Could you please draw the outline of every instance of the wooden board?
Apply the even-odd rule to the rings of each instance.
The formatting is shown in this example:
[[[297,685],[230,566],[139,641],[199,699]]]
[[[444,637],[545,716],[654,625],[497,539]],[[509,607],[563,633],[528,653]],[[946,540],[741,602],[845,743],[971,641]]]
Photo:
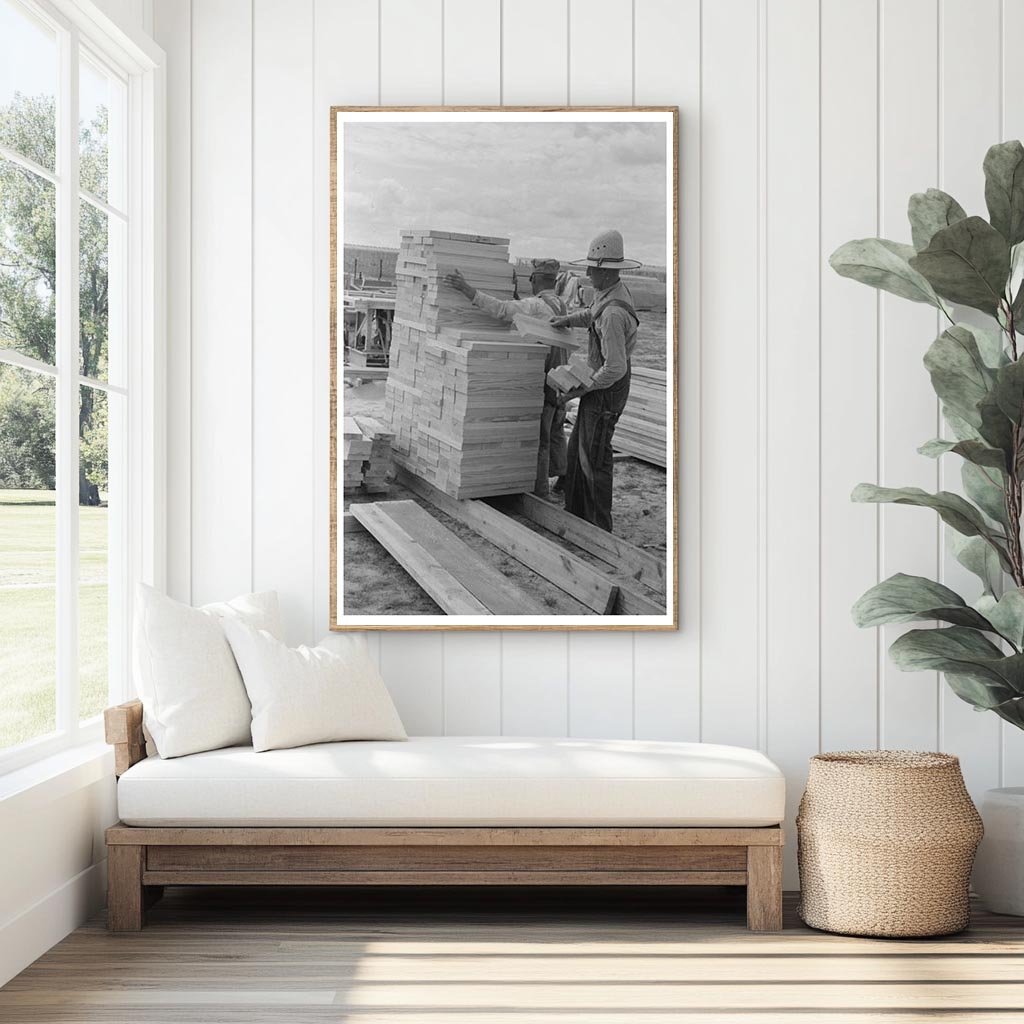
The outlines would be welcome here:
[[[420,544],[388,516],[384,507],[376,503],[350,505],[350,511],[447,615],[487,615],[491,614],[481,602],[440,564],[429,550]]]
[[[538,525],[596,556],[623,575],[662,594],[666,591],[666,558],[648,552],[558,507],[529,494],[522,494],[515,499],[516,510]]]
[[[344,871],[432,870],[487,871],[499,864],[502,870],[542,871],[707,870],[744,872],[747,868],[747,847],[737,846],[706,847],[542,846],[374,846],[364,845],[312,846],[190,846],[147,846],[146,869],[152,871],[195,870],[239,870],[262,871],[277,870]]]
[[[577,557],[480,501],[454,499],[422,479],[400,469],[398,477],[403,484],[450,516],[467,524],[483,537],[533,570],[600,615],[612,613],[619,587],[605,575]]]
[[[524,337],[541,344],[572,350],[579,348],[583,342],[582,337],[570,328],[557,328],[552,326],[547,318],[534,317],[526,314],[518,313],[513,317],[514,328]]]
[[[425,845],[572,846],[782,846],[784,842],[783,830],[777,826],[725,828],[701,827],[463,827],[227,827],[131,827],[119,823],[106,830],[107,845],[138,845],[157,846],[180,845],[249,846],[322,845],[421,846]]]
[[[483,604],[492,615],[545,615],[550,613],[545,607],[489,564],[472,548],[439,522],[414,501],[404,500],[380,504],[390,518],[432,554],[442,566]]]
[[[449,1024],[810,1024],[1012,1024],[1024,999],[1024,918],[992,915],[975,903],[968,932],[938,939],[876,940],[833,935],[808,929],[796,917],[797,893],[785,896],[785,930],[774,935],[745,931],[739,891],[529,891],[292,890],[282,893],[237,888],[220,891],[172,889],[151,914],[151,926],[122,940],[104,933],[105,913],[100,909],[0,991],[0,1017],[3,1021],[144,1024],[265,1024],[343,1020],[348,1024]]]

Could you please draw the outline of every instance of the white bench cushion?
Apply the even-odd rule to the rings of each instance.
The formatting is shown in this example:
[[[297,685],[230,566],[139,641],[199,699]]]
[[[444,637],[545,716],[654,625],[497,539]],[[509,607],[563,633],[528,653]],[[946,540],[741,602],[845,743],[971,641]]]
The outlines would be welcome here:
[[[117,786],[120,819],[128,825],[151,826],[764,826],[777,824],[784,818],[785,784],[781,771],[761,753],[743,748],[707,744],[646,741],[491,737],[412,737],[404,744],[372,741],[332,743],[257,753],[250,747],[232,747],[169,760],[148,757],[123,774]]]

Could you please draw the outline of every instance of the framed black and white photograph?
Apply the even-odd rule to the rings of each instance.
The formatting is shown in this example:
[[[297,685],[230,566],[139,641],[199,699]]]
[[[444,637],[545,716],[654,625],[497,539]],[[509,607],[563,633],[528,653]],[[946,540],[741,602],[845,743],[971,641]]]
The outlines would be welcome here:
[[[677,108],[351,108],[331,109],[331,604],[333,629],[674,629],[678,627],[677,558]]]

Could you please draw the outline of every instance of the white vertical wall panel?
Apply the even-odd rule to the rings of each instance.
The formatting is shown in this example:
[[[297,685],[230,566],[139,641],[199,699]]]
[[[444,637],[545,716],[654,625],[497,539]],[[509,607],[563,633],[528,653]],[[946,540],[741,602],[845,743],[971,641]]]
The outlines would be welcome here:
[[[192,6],[191,140],[192,156],[192,261],[191,272],[192,340],[191,364],[192,476],[191,558],[192,598],[197,603],[226,599],[251,589],[252,583],[252,162],[252,26],[250,5],[226,0],[205,0]]]
[[[502,0],[502,104],[509,105],[565,104],[567,100],[568,68],[567,0]]]
[[[875,292],[835,274],[827,264],[828,255],[848,240],[877,234],[877,114],[878,0],[823,0],[821,11],[821,377],[821,543],[820,644],[821,666],[821,745],[823,749],[872,749],[878,742],[878,632],[855,628],[849,610],[854,601],[877,581],[878,513],[850,502],[850,491],[858,483],[878,480],[877,372],[878,298]]]
[[[381,0],[381,103],[385,105],[435,105],[441,103],[443,72],[442,0]]]
[[[999,62],[991,58],[1000,29],[1000,0],[943,0],[940,9],[939,37],[940,47],[940,149],[939,186],[957,198],[969,213],[986,215],[982,161],[988,147],[1000,137],[1000,97]],[[976,799],[986,789],[1000,784],[1000,720],[994,715],[981,716],[943,684],[940,688],[942,707],[940,748],[957,752],[970,788]],[[978,580],[957,562],[946,544],[947,527],[941,526],[942,581],[971,601],[981,594]],[[960,470],[961,460],[956,456],[944,456],[939,463],[941,489],[963,493]],[[957,310],[957,318],[995,327],[995,322],[974,310]],[[966,65],[974,69],[968,77],[961,72]]]
[[[502,642],[502,730],[505,735],[568,736],[568,648],[566,635],[555,632],[513,632],[504,634]]]
[[[701,390],[702,668],[701,737],[706,741],[759,746],[760,668],[758,664],[759,460],[758,304],[760,277],[758,253],[760,212],[758,85],[759,49],[758,6],[755,0],[729,0],[703,4],[701,136]]]
[[[502,685],[502,634],[494,632],[443,637],[443,687],[444,713],[443,732],[448,735],[494,735],[502,733],[501,697]]]
[[[906,214],[908,196],[935,183],[938,173],[938,0],[881,0],[882,56],[880,106],[881,118],[881,235],[906,242],[911,235]],[[917,454],[916,448],[937,433],[938,406],[920,360],[937,332],[938,318],[932,307],[885,295],[881,299],[881,483],[886,486],[917,486],[933,493],[939,480],[934,462]],[[939,696],[936,673],[901,673],[886,656],[882,661],[882,744],[888,748],[937,749],[939,738],[938,710]],[[882,506],[881,577],[900,572],[937,578],[939,537],[936,516],[927,510],[901,506]],[[905,629],[887,626],[882,632],[886,648]],[[868,528],[875,513],[871,506],[861,506],[862,521]]]
[[[628,105],[632,102],[633,76],[633,5],[613,0],[569,0],[569,102],[574,105]]]
[[[700,346],[701,201],[700,180],[700,0],[647,0],[635,9],[635,103],[642,105],[667,105],[680,107],[679,194],[680,294],[686,297],[678,314],[680,331],[675,344],[680,407],[678,523],[679,539],[680,632],[667,634],[640,634],[636,637],[634,675],[635,694],[634,725],[637,738],[698,740],[700,729],[700,439],[701,435]]]
[[[448,105],[498,105],[501,101],[501,0],[443,0],[444,20],[443,102]]]
[[[314,331],[313,176],[313,0],[299,0],[284,6],[277,0],[253,0],[252,200],[253,290],[252,358],[253,362],[253,587],[278,591],[287,639],[294,644],[316,633],[309,597],[315,567],[313,501],[296,501],[296,495],[313,495],[315,472],[313,450],[314,411],[310,398],[316,347],[320,347]]]
[[[1024,93],[1024,64],[1019,57],[1019,42],[1024,36],[1024,5],[1011,0],[1002,3],[1002,37],[1000,69],[1002,75],[999,109],[1000,119],[999,140],[1024,139],[1024,104],[1020,101]],[[1001,781],[1004,786],[1024,786],[1024,732],[1007,723],[1001,723],[1002,757]]]
[[[633,734],[633,688],[632,635],[616,633],[574,633],[569,636],[568,670],[569,674],[569,735],[581,737],[600,737],[631,738]],[[514,680],[509,680],[509,685],[515,685]]]
[[[766,24],[765,113],[767,126],[765,155],[766,185],[772,199],[766,216],[766,347],[765,380],[767,577],[765,590],[766,608],[766,750],[789,778],[787,813],[795,816],[809,757],[819,751],[819,632],[803,611],[819,607],[820,465],[820,304],[819,31],[819,0],[793,0],[768,6]],[[795,867],[795,843],[784,851],[791,870]]]
[[[166,265],[167,271],[166,393],[167,397],[166,450],[167,470],[166,549],[168,594],[179,601],[191,602],[191,521],[192,517],[191,426],[191,216],[191,52],[192,38],[191,5],[173,0],[157,0],[154,9],[154,32],[168,56],[166,71],[167,133],[173,144],[166,147],[167,233]]]
[[[444,735],[444,661],[443,636],[437,632],[405,635],[403,643],[382,643],[380,647],[380,669],[408,733],[416,735]]]

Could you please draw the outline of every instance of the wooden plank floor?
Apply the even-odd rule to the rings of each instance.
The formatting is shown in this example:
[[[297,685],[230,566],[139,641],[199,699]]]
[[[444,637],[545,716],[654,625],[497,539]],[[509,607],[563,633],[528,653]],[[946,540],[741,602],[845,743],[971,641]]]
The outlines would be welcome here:
[[[866,1024],[870,1022],[1012,1022],[1024,1020],[1024,920],[976,911],[970,931],[946,939],[913,941],[855,939],[813,932],[797,922],[794,896],[786,896],[786,931],[762,936],[745,931],[741,890],[453,890],[412,890],[174,889],[150,911],[150,923],[142,933],[110,935],[101,912],[0,990],[0,1021],[156,1024],[273,1024],[288,1022],[555,1024],[612,1024],[680,1020],[690,1024]]]

